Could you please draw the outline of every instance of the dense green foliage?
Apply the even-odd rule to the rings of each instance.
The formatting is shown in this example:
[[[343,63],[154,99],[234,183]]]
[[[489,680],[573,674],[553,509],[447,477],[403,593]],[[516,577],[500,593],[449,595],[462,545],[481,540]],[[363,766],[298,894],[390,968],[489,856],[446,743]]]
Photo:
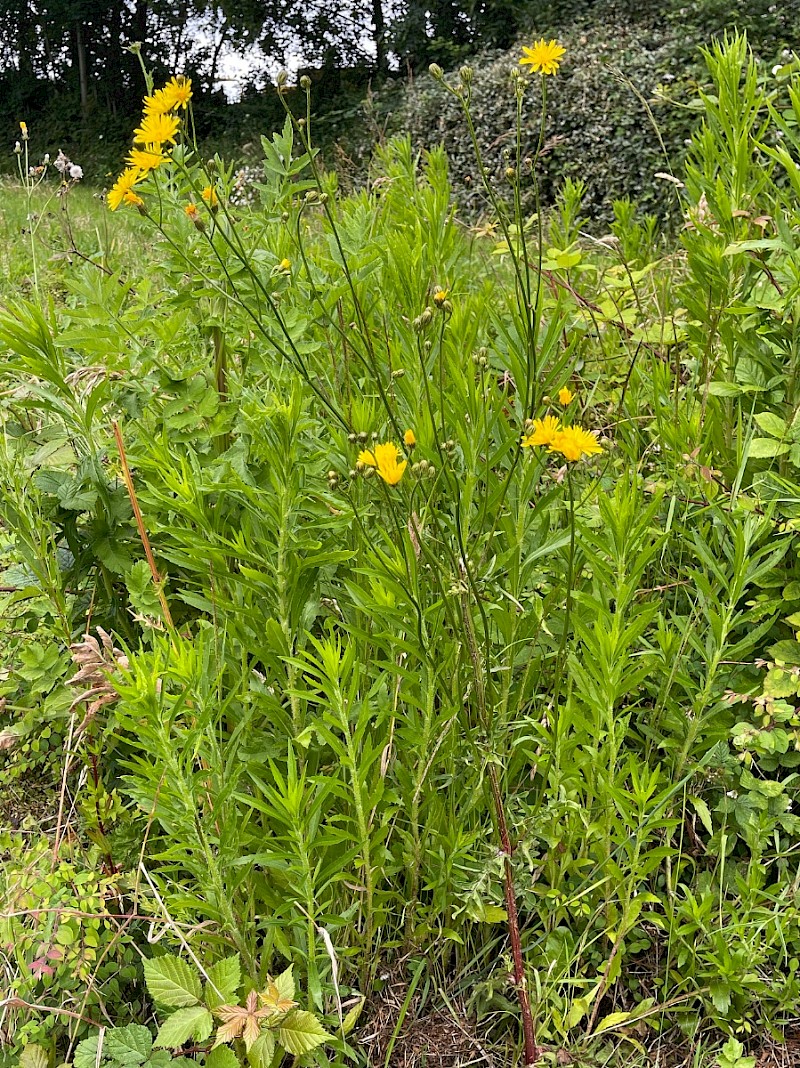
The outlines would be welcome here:
[[[511,150],[508,207],[474,138],[473,176],[495,214],[492,224],[470,229],[454,210],[445,152],[415,154],[407,137],[379,150],[368,190],[341,196],[296,120],[266,139],[257,206],[231,204],[232,172],[184,143],[140,186],[142,215],[126,206],[109,218],[66,183],[55,220],[41,207],[48,179],[3,198],[4,226],[32,230],[5,252],[14,289],[3,296],[0,490],[5,793],[21,809],[3,838],[1,948],[8,989],[3,1026],[8,1061],[26,1067],[205,1063],[211,1068],[278,1065],[284,1048],[307,1064],[388,1064],[406,1014],[446,1004],[502,1064],[523,1063],[519,1030],[528,994],[539,1046],[597,1062],[690,1042],[697,1060],[726,1037],[722,1068],[752,1068],[742,1045],[780,1034],[795,1014],[799,990],[797,766],[800,762],[800,573],[794,543],[800,511],[800,271],[800,64],[766,80],[740,37],[706,53],[710,83],[676,196],[685,226],[671,243],[628,201],[616,200],[607,239],[585,234],[582,183],[567,179],[548,218],[527,213],[542,159]],[[533,442],[546,415],[586,430],[603,450],[578,461]],[[387,976],[399,977],[406,998],[377,1057],[355,1017],[376,1018]],[[438,84],[468,130],[480,72]],[[540,78],[504,87],[525,128],[538,126]],[[19,805],[32,782],[53,783],[50,800]],[[406,456],[393,473],[376,461],[390,442]],[[212,1053],[212,1028],[231,1025]],[[555,102],[562,73],[546,83]]]

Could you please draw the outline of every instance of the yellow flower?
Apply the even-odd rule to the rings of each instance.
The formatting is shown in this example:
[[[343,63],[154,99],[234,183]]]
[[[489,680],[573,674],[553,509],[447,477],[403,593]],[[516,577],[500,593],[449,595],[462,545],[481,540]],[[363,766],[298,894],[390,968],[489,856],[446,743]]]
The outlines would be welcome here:
[[[280,262],[278,266],[280,270],[289,272],[291,269],[291,261],[287,258],[283,258]]]
[[[25,141],[29,139],[28,129],[27,125],[25,121],[20,121],[19,125],[20,127],[22,139]]]
[[[404,445],[408,448],[413,448],[416,444],[416,438],[413,429],[407,429],[404,434]]]
[[[167,114],[171,109],[170,101],[165,93],[164,89],[160,89],[151,95],[144,98],[144,103],[143,108],[145,116]]]
[[[132,190],[134,185],[140,180],[141,173],[138,167],[129,167],[120,175],[112,188],[107,195],[107,202],[111,210],[116,210],[125,199],[126,195]]]
[[[565,427],[556,434],[549,447],[548,451],[561,453],[568,462],[574,462],[580,460],[584,455],[588,456],[602,453],[603,449],[598,440],[595,432],[590,432],[575,426]]]
[[[206,204],[212,209],[218,206],[219,200],[214,187],[209,185],[202,190],[201,195]]]
[[[128,190],[122,197],[123,202],[131,206],[139,208],[144,206],[144,200],[137,194],[130,190]]]
[[[557,73],[560,61],[566,50],[553,38],[548,43],[542,38],[529,47],[523,46],[523,58],[519,60],[520,65],[530,65],[534,71],[543,75],[553,75]]]
[[[165,142],[175,143],[177,133],[179,126],[178,117],[165,114],[154,113],[145,115],[141,126],[134,131],[134,142],[150,145],[161,145]]]
[[[561,431],[561,427],[559,419],[555,416],[547,416],[543,419],[539,419],[533,420],[533,432],[522,438],[521,447],[528,447],[540,445],[550,446]]]
[[[434,304],[440,309],[447,300],[449,296],[449,290],[440,288],[435,291],[433,298]]]
[[[194,203],[190,203],[185,206],[184,210],[186,215],[190,220],[194,221],[198,216],[198,211],[197,207]]]
[[[144,149],[133,148],[127,158],[127,162],[131,167],[138,168],[141,172],[143,176],[150,171],[156,169],[169,160],[169,155],[163,152],[161,146],[156,144],[147,144]]]
[[[559,403],[564,407],[568,406],[574,398],[574,395],[568,387],[563,387],[559,390],[558,397]]]
[[[169,110],[180,108],[186,109],[192,96],[191,80],[183,76],[175,76],[166,85],[162,91],[166,100],[168,101]]]
[[[402,477],[407,466],[406,459],[399,463],[400,451],[394,443],[375,444],[373,451],[361,451],[358,458],[359,463],[376,468],[380,477],[389,485],[396,485]]]

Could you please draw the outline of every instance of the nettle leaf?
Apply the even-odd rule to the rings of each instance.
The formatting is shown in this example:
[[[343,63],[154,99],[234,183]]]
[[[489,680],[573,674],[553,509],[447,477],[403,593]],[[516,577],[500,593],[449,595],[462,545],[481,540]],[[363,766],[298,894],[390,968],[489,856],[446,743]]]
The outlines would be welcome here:
[[[172,1049],[182,1046],[192,1035],[200,1043],[210,1036],[213,1026],[213,1021],[210,1011],[201,1005],[181,1009],[166,1019],[159,1030],[154,1045],[158,1047]]]
[[[313,1013],[303,1010],[294,1010],[281,1023],[277,1030],[278,1041],[289,1053],[297,1056],[309,1052],[331,1037]]]
[[[270,1068],[275,1051],[275,1039],[273,1033],[268,1030],[263,1030],[247,1052],[248,1061],[252,1068]]]
[[[152,1048],[152,1037],[148,1028],[141,1025],[131,1024],[121,1028],[114,1028],[107,1031],[105,1037],[105,1051],[109,1058],[124,1066],[133,1066],[142,1064],[149,1058]]]
[[[236,1001],[241,979],[240,955],[237,954],[219,961],[207,970],[208,980],[205,985],[204,992],[204,1002],[211,1010],[219,1005]]]
[[[186,962],[171,954],[144,960],[144,975],[148,991],[158,1005],[170,1008],[180,1008],[193,1006],[200,1003],[202,996],[202,989],[198,975]]]

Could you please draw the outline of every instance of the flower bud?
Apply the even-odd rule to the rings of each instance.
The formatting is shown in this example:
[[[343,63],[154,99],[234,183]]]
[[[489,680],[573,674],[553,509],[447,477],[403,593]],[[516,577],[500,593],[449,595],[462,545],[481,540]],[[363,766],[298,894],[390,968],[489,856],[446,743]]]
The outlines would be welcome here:
[[[440,81],[443,80],[443,76],[444,76],[442,68],[436,63],[429,64],[429,72],[433,78]]]
[[[459,76],[464,84],[468,85],[472,82],[473,74],[473,70],[471,66],[467,65],[463,65],[459,71]]]
[[[302,89],[307,92],[311,87],[311,79],[306,75],[302,75],[299,81],[299,84]]]
[[[289,77],[287,71],[281,70],[277,76],[276,82],[279,89],[283,88],[287,85]]]

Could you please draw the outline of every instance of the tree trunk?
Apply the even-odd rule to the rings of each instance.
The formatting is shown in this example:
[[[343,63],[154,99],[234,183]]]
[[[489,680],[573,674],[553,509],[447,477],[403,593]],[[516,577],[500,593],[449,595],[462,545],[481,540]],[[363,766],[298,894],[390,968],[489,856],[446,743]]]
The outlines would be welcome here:
[[[386,51],[386,43],[385,39],[386,31],[386,27],[382,0],[372,0],[373,21],[374,31],[374,38],[376,53],[376,69],[379,74],[385,74],[388,70],[388,61]]]
[[[75,41],[78,69],[82,118],[86,119],[88,112],[89,93],[87,60],[86,53],[86,48],[82,23],[79,21],[75,23]]]

